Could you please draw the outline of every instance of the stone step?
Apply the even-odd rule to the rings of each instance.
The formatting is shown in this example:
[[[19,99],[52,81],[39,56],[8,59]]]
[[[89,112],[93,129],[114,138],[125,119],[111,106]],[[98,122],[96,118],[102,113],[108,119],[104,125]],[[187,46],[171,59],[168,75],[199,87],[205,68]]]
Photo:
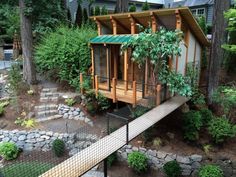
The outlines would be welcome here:
[[[57,90],[57,88],[43,88],[41,92],[45,93],[52,92],[56,92]]]
[[[58,114],[58,111],[56,110],[45,110],[47,111],[42,111],[36,112],[36,117],[39,118],[47,117],[48,116]]]
[[[80,177],[104,177],[104,173],[99,171],[89,170],[91,171],[89,171]]]
[[[40,102],[44,103],[49,102],[58,102],[59,98],[60,97],[41,97],[40,100]]]
[[[40,94],[40,97],[59,97],[59,93],[55,92],[54,93],[48,92],[44,93],[44,92]]]
[[[56,104],[42,104],[44,105],[35,106],[35,111],[41,111],[50,110],[54,110],[58,108],[58,105]]]
[[[42,118],[40,118],[36,119],[36,122],[42,122],[52,120],[58,119],[62,118],[62,116],[57,114],[57,115],[50,116]]]

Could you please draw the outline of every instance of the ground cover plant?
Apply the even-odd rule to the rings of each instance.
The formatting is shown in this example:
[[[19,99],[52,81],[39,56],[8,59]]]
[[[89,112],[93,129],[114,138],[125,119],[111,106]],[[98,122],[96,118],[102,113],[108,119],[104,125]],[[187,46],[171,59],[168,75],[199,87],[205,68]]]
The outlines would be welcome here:
[[[167,162],[163,167],[164,171],[167,176],[168,177],[179,177],[181,174],[181,168],[177,161],[174,160],[174,161]]]
[[[0,174],[7,177],[37,177],[50,169],[55,165],[52,164],[36,162],[20,162],[22,163],[17,163],[10,165],[8,165],[0,169]]]
[[[15,143],[9,142],[1,142],[0,145],[0,154],[4,159],[8,160],[12,160],[16,158],[17,158],[19,151],[19,150]]]
[[[202,167],[201,167],[198,174],[199,177],[221,177],[225,176],[223,174],[223,171],[220,169],[221,168],[215,165],[206,165]]]
[[[138,152],[133,152],[129,154],[128,157],[128,162],[129,166],[133,168],[137,173],[142,173],[146,171],[147,171],[148,167],[148,159],[145,154]]]

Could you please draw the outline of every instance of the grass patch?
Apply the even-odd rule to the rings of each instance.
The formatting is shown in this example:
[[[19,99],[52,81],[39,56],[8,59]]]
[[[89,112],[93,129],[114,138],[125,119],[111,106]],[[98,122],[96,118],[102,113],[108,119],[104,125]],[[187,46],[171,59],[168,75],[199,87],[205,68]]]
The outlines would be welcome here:
[[[52,168],[54,165],[46,163],[36,162],[21,162],[23,163],[18,163],[6,166],[1,169],[0,170],[0,176],[1,174],[5,177],[38,177],[38,176]]]

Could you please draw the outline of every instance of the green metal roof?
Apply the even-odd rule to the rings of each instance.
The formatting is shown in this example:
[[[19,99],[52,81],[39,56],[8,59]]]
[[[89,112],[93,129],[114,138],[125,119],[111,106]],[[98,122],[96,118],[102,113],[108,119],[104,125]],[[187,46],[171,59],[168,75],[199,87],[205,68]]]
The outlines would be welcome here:
[[[127,42],[131,39],[133,35],[102,35],[91,39],[90,42],[92,44],[105,44],[103,43],[110,44],[121,44]]]

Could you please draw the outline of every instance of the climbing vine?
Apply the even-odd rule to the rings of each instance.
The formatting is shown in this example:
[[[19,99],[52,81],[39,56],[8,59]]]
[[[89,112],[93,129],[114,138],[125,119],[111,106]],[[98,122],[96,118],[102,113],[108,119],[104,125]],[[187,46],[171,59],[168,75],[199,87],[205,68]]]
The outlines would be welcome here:
[[[154,33],[151,29],[147,29],[132,38],[126,43],[122,44],[122,51],[127,50],[125,49],[132,48],[132,60],[140,66],[144,64],[148,60],[150,61],[151,65],[150,69],[152,73],[152,80],[153,84],[157,84],[159,80],[162,83],[167,85],[172,93],[176,92],[183,96],[191,96],[192,94],[191,87],[188,81],[191,80],[187,77],[184,77],[183,75],[169,69],[167,62],[168,58],[173,58],[173,56],[180,56],[181,52],[180,44],[183,36],[181,31],[178,30],[174,31],[169,31],[163,28],[162,27],[159,31]]]

